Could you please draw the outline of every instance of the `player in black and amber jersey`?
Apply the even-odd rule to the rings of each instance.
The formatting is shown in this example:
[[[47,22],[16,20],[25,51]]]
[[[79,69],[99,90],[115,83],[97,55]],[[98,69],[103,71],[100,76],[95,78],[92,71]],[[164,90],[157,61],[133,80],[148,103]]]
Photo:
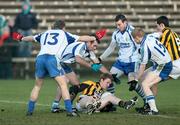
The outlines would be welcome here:
[[[156,19],[157,30],[162,33],[160,39],[161,43],[166,47],[170,55],[173,62],[173,69],[170,75],[170,77],[175,78],[173,79],[177,79],[180,75],[180,38],[177,33],[176,33],[169,28],[169,19],[165,16],[161,16]]]
[[[112,82],[112,76],[108,74],[102,74],[98,82],[94,82],[89,80],[81,83],[80,86],[81,87],[73,86],[70,89],[70,91],[71,97],[75,98],[76,95],[80,92],[82,92],[82,94],[80,95],[76,105],[77,109],[81,111],[84,110],[88,112],[86,113],[92,113],[92,111],[97,110],[101,110],[105,108],[106,108],[107,105],[111,104],[116,105],[123,108],[128,109],[135,105],[136,100],[137,102],[137,97],[135,97],[132,99],[128,101],[124,101],[118,98],[109,92],[107,92],[105,91]]]

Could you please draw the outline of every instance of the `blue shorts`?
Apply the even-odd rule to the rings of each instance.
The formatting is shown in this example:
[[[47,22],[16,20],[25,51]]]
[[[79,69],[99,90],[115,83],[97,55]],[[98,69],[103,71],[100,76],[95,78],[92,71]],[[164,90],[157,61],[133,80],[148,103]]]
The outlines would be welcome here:
[[[50,55],[46,54],[45,55],[41,55],[36,58],[35,67],[36,68],[35,71],[35,76],[39,78],[42,78],[48,75],[51,77],[55,77],[60,75],[61,73],[60,74],[60,69],[58,69],[57,61],[54,55]]]
[[[126,63],[124,62],[120,62],[119,60],[115,60],[117,61],[113,64],[113,68],[114,67],[124,72],[125,75],[127,75],[131,72],[135,72],[135,62]]]
[[[155,71],[155,70],[159,72],[159,77],[163,80],[164,80],[168,79],[170,72],[171,74],[172,68],[173,66],[171,60],[170,62],[163,65],[159,65],[157,64],[153,65],[153,69],[151,70]]]

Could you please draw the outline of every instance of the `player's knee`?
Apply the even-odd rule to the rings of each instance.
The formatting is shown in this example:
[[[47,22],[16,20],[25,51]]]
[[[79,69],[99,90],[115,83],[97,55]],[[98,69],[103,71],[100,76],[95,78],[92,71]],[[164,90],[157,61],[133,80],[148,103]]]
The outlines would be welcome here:
[[[128,77],[129,81],[130,81],[134,80],[135,76],[135,73],[134,72],[130,72],[128,75]]]

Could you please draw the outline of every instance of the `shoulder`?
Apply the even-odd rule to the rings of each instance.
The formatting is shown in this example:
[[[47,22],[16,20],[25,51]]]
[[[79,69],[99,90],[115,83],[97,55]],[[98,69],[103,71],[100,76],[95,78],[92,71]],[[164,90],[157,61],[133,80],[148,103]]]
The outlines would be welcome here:
[[[96,84],[96,82],[89,80],[88,80],[81,83],[91,85]]]
[[[164,33],[165,32],[169,32],[170,31],[171,33],[171,29],[167,27],[165,27],[162,32]]]
[[[120,30],[116,28],[113,33],[112,35],[115,35],[119,33],[120,31]]]
[[[127,29],[127,31],[132,32],[135,28],[131,25],[128,24]]]

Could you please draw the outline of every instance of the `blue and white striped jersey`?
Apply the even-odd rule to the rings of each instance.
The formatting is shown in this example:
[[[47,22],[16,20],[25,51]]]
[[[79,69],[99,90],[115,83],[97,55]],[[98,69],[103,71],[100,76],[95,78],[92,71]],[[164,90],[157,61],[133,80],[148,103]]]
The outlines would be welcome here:
[[[130,62],[135,62],[139,61],[140,57],[138,52],[138,48],[139,46],[135,43],[133,38],[131,34],[131,33],[133,30],[135,28],[129,25],[127,25],[126,30],[123,32],[122,32],[118,29],[116,29],[113,33],[112,37],[112,41],[110,42],[115,42],[116,44],[119,48],[118,56],[118,60],[119,60],[123,62],[129,63]]]
[[[142,39],[140,51],[141,53],[141,64],[147,64],[149,60],[150,60],[155,63],[159,64],[163,64],[167,63],[171,61],[171,58],[166,48],[161,43],[158,39],[158,38],[155,37],[154,34],[148,34],[150,35],[145,35],[143,39]]]
[[[62,30],[48,30],[45,32],[34,36],[34,39],[35,41],[40,43],[41,47],[40,51],[38,55],[38,56],[41,55],[47,54],[51,55],[55,55],[59,54],[58,55],[63,52],[67,45],[76,41],[79,39],[79,36],[71,34]]]
[[[77,56],[81,56],[79,57],[85,58],[90,56],[89,49],[88,51],[87,44],[84,42],[75,42],[73,43],[68,45],[61,55],[62,56],[57,56],[60,58],[58,58],[60,62],[65,63],[75,63],[75,57]]]

